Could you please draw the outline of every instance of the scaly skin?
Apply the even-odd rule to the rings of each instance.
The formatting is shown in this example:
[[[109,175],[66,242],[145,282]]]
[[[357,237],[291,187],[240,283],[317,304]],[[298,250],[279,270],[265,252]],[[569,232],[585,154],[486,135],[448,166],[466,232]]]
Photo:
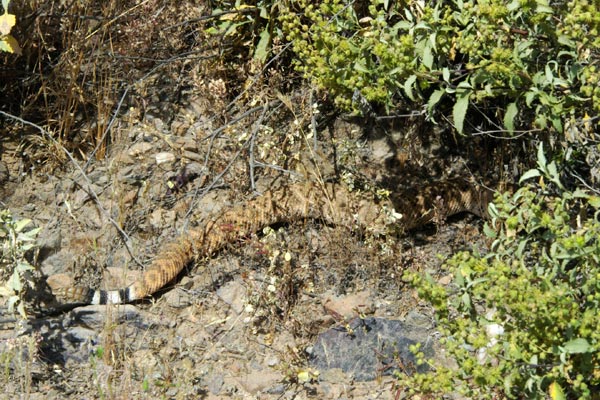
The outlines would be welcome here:
[[[325,223],[385,232],[392,223],[405,232],[438,219],[442,220],[451,215],[462,212],[469,212],[483,217],[492,196],[491,191],[469,184],[462,179],[432,184],[421,188],[392,194],[390,200],[376,201],[372,195],[350,192],[342,185],[330,183],[323,184],[311,183],[293,184],[271,190],[241,205],[229,208],[209,218],[205,225],[188,231],[162,249],[140,279],[125,288],[107,291],[81,287],[74,287],[53,290],[56,297],[69,303],[84,304],[120,304],[142,299],[155,293],[176,277],[197,256],[204,257],[212,255],[228,244],[270,225],[304,219],[321,219]]]

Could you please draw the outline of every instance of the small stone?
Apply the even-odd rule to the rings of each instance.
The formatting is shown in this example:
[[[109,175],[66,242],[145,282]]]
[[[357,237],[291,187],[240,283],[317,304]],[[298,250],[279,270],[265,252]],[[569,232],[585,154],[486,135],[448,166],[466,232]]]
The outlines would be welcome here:
[[[148,221],[151,227],[156,230],[161,230],[166,227],[171,226],[176,217],[176,212],[173,210],[156,209],[149,217]]]
[[[171,132],[175,135],[182,135],[186,132],[190,125],[190,123],[186,121],[185,121],[176,120],[171,123]]]
[[[218,395],[221,391],[224,384],[224,378],[222,374],[214,374],[210,376],[209,376],[207,380],[207,387],[210,392],[215,395]]]
[[[139,142],[132,145],[128,152],[128,155],[132,157],[140,157],[151,150],[154,146],[150,143],[146,142]]]
[[[438,279],[438,283],[441,285],[446,286],[450,283],[452,282],[453,276],[450,274],[448,274]]]
[[[260,392],[265,392],[270,388],[276,385],[282,379],[282,375],[273,371],[267,370],[254,370],[247,375],[240,378],[240,384],[248,393],[252,394],[256,394]]]
[[[162,152],[155,154],[155,157],[157,165],[172,163],[176,161],[176,158],[174,154],[169,152]]]
[[[192,304],[192,297],[189,291],[181,287],[177,287],[164,294],[164,299],[169,306],[173,308],[183,308],[187,307]]]
[[[154,117],[152,123],[153,121],[154,127],[155,127],[157,131],[162,132],[168,131],[168,130],[165,125],[164,121],[160,118],[156,117]]]
[[[428,316],[413,310],[409,312],[405,318],[404,322],[413,326],[419,327],[427,329],[432,327],[434,325],[433,320],[434,320],[432,316]]]
[[[232,310],[238,314],[241,314],[244,310],[246,299],[246,289],[240,282],[232,281],[217,290],[217,294],[221,299],[224,302],[230,306]]]
[[[137,198],[138,194],[138,190],[130,190],[132,191],[127,191],[123,197],[122,198],[122,204],[126,206],[132,206],[135,202]]]
[[[278,356],[272,355],[270,355],[265,358],[265,364],[270,367],[274,367],[280,363],[281,361]]]
[[[47,283],[52,290],[56,291],[59,289],[63,289],[70,288],[74,286],[74,280],[69,274],[65,273],[58,273],[50,275],[47,279]]]
[[[332,383],[336,384],[348,381],[348,377],[341,368],[331,368],[320,371],[319,377],[321,382],[325,382]]]
[[[133,355],[133,359],[136,367],[140,369],[144,375],[149,375],[155,371],[157,364],[158,366],[158,361],[156,357],[151,350],[147,349],[137,350]]]
[[[79,326],[74,326],[76,327],[69,328],[67,332],[68,332],[70,341],[75,342],[92,342],[97,341],[98,337],[98,333],[94,330],[86,328]]]
[[[331,295],[327,296],[324,302],[324,307],[328,310],[349,320],[357,316],[359,311],[362,313],[367,314],[371,313],[374,309],[372,298],[373,298],[371,291],[363,291],[357,293],[345,296],[335,296]]]

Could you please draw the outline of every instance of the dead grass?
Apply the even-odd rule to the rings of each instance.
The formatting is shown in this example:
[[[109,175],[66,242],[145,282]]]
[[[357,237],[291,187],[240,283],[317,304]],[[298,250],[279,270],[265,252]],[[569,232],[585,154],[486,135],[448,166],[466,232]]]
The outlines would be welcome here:
[[[25,52],[22,57],[2,54],[6,66],[1,80],[3,103],[9,107],[8,111],[43,127],[62,145],[82,159],[104,159],[109,144],[114,142],[114,136],[119,130],[119,118],[132,107],[146,111],[147,97],[161,96],[174,102],[180,97],[182,89],[193,82],[186,82],[187,72],[201,64],[200,75],[219,76],[218,43],[203,32],[204,24],[185,22],[209,13],[206,3],[176,3],[152,0],[123,2],[114,0],[109,2],[93,1],[74,2],[34,1],[23,3],[13,2],[18,22],[15,33]],[[40,142],[32,132],[25,145],[33,164],[49,162],[49,169],[62,164],[61,153],[46,141]],[[15,131],[10,125],[3,129]]]

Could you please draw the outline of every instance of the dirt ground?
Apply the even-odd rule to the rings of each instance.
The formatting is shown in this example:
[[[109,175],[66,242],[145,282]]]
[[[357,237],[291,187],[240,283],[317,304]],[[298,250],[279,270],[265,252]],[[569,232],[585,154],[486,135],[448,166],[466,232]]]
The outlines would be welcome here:
[[[209,257],[199,257],[170,285],[146,301],[118,306],[81,306],[58,310],[50,308],[46,278],[63,284],[117,289],[135,279],[164,245],[215,212],[259,195],[277,182],[336,181],[353,190],[386,194],[458,176],[478,180],[486,166],[485,150],[471,137],[468,147],[418,115],[393,119],[357,118],[335,112],[327,95],[296,79],[282,59],[261,71],[238,51],[249,51],[243,46],[222,43],[189,21],[211,15],[208,2],[134,6],[123,20],[107,24],[110,51],[99,51],[100,44],[76,36],[85,30],[77,21],[41,20],[50,33],[44,40],[66,40],[56,48],[75,49],[56,55],[52,80],[43,81],[55,100],[47,106],[56,130],[47,133],[21,121],[7,119],[0,138],[0,205],[18,219],[29,218],[41,231],[28,258],[37,271],[28,280],[29,318],[23,322],[0,308],[1,399],[196,399],[200,398],[271,399],[402,399],[404,391],[393,376],[416,371],[409,346],[420,341],[430,356],[443,358],[443,351],[435,346],[437,336],[432,312],[401,279],[405,270],[425,271],[441,282],[451,281],[442,266],[444,258],[462,249],[485,248],[480,232],[482,221],[471,215],[460,215],[411,231],[382,234],[310,219],[264,228]],[[66,74],[74,64],[87,79],[75,80]],[[61,95],[62,91],[81,94],[80,99]],[[77,114],[71,101],[88,113]]]
[[[196,260],[172,285],[147,301],[121,306],[86,306],[44,315],[43,305],[32,313],[39,317],[16,323],[6,314],[1,325],[5,389],[2,398],[60,399],[241,398],[279,399],[308,398],[400,399],[404,390],[395,384],[393,373],[411,373],[415,366],[399,358],[377,359],[373,363],[343,358],[351,355],[327,354],[325,364],[316,361],[327,351],[322,335],[336,331],[349,338],[356,337],[351,325],[374,316],[385,322],[402,321],[402,331],[392,327],[393,334],[433,345],[436,337],[433,314],[402,280],[403,270],[412,269],[430,272],[437,280],[449,280],[441,268],[443,258],[461,249],[484,248],[479,235],[480,219],[462,214],[453,219],[400,235],[380,237],[341,226],[329,226],[310,219],[268,228],[232,245],[212,258]],[[276,146],[285,141],[307,142],[306,134],[294,124],[256,127],[252,143],[246,145],[249,132],[235,129],[218,136],[206,118],[185,127],[147,115],[139,118],[125,116],[107,159],[87,164],[84,177],[71,163],[60,169],[23,171],[17,148],[7,145],[2,158],[11,177],[2,186],[2,204],[19,218],[29,218],[41,231],[33,261],[43,276],[91,286],[117,287],[134,279],[160,247],[206,215],[258,194],[275,179],[296,180],[318,175],[341,175],[332,154],[345,164],[341,176],[348,184],[401,182],[405,186],[417,186],[424,175],[439,179],[465,169],[464,159],[440,154],[434,142],[416,152],[401,144],[414,124],[400,130],[390,125],[367,129],[363,122],[338,118],[318,129],[318,140],[310,139],[309,153],[290,170],[283,164],[260,162],[277,159]],[[350,352],[378,353],[376,345],[366,342]],[[126,243],[143,266],[137,265],[127,250]],[[248,146],[253,145],[256,159],[249,156]],[[171,134],[178,125],[180,134]]]

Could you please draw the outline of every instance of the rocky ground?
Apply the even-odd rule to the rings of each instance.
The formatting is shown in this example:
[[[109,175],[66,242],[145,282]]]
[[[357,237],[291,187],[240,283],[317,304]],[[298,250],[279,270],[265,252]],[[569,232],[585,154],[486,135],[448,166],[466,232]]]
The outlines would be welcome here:
[[[44,304],[31,311],[28,321],[16,321],[3,309],[2,330],[3,398],[59,399],[250,398],[272,399],[311,398],[402,398],[403,388],[396,385],[393,373],[411,373],[417,368],[407,347],[419,341],[431,356],[444,357],[435,344],[436,332],[432,312],[400,278],[406,269],[426,270],[442,282],[450,280],[441,267],[443,258],[459,250],[484,247],[479,235],[480,220],[465,214],[413,232],[384,237],[309,220],[267,229],[230,246],[212,258],[196,260],[174,283],[152,298],[134,305],[77,307],[48,314]],[[150,115],[138,116],[133,109],[121,122],[105,160],[87,163],[77,160],[85,175],[68,160],[57,170],[43,165],[24,171],[20,147],[5,143],[2,159],[8,173],[2,184],[2,205],[18,218],[28,218],[41,229],[32,262],[41,272],[31,280],[57,279],[67,286],[74,284],[117,287],[135,279],[157,250],[204,216],[258,194],[275,179],[295,180],[335,174],[350,185],[365,180],[377,184],[399,182],[406,186],[417,186],[424,175],[439,179],[465,169],[462,159],[438,153],[441,146],[429,143],[427,148],[403,144],[407,129],[398,130],[390,126],[374,129],[339,118],[317,130],[317,139],[296,128],[294,122],[223,129],[208,118],[185,120],[191,106],[176,112],[171,122]],[[281,144],[305,149],[299,162],[283,161]],[[344,163],[342,173],[334,161]]]

